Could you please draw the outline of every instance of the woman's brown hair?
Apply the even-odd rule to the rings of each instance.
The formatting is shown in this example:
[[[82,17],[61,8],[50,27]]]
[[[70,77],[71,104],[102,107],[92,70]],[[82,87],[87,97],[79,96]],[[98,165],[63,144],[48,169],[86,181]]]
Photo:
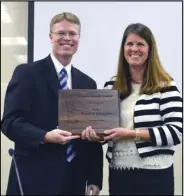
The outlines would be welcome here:
[[[147,64],[144,75],[143,80],[140,91],[140,94],[151,94],[157,92],[159,92],[162,87],[167,87],[172,79],[170,75],[165,71],[161,63],[159,58],[155,39],[150,29],[146,26],[140,23],[136,23],[134,24],[130,24],[126,29],[124,33],[120,49],[118,65],[118,69],[115,82],[113,88],[119,90],[121,98],[125,98],[130,95],[131,91],[131,77],[129,67],[129,65],[124,56],[124,45],[126,41],[127,37],[130,33],[133,33],[139,36],[145,40],[149,46],[149,51],[148,55]]]

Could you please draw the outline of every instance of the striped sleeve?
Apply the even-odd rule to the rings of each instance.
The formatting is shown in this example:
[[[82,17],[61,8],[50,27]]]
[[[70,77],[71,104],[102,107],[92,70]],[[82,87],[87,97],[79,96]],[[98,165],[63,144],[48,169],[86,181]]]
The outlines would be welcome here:
[[[110,81],[105,82],[104,87],[104,89],[112,89],[115,81],[112,80]]]
[[[110,80],[110,81],[105,82],[104,87],[104,89],[112,89],[113,86],[115,81],[114,80]],[[108,141],[104,141],[102,144],[102,145],[107,144],[109,145],[109,142]],[[110,148],[112,147],[107,147]],[[110,143],[111,143],[111,142],[110,141]]]
[[[171,85],[167,88],[161,90],[160,106],[160,110],[161,114],[164,124],[163,126],[153,127],[155,128],[149,128],[150,135],[151,137],[152,145],[157,146],[171,146],[176,145],[181,143],[182,137],[182,131],[183,133],[182,124],[183,120],[182,115],[182,99],[181,95],[176,86],[174,81],[172,81]]]

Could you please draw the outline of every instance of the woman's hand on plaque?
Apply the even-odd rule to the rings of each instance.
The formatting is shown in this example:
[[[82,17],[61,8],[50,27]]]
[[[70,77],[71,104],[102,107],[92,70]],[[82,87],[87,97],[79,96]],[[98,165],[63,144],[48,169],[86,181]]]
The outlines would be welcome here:
[[[81,139],[83,139],[86,140],[84,139],[91,141],[100,141],[103,139],[101,137],[97,135],[94,129],[90,126],[88,127],[83,131],[81,135]]]
[[[108,141],[109,140],[117,141],[120,140],[127,140],[134,139],[135,137],[135,130],[131,130],[120,127],[112,129],[108,130],[105,130],[104,133],[105,135],[104,140]]]

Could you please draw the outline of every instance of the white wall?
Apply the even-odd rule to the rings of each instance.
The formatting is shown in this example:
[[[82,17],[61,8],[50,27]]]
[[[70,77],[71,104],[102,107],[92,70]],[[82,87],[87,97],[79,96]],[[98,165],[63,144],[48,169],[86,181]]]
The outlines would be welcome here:
[[[49,24],[52,17],[56,14],[67,11],[75,13],[80,18],[82,25],[80,43],[78,51],[75,55],[73,61],[74,66],[80,69],[96,80],[99,88],[103,88],[103,83],[116,73],[120,45],[123,33],[126,27],[131,23],[139,22],[148,26],[152,31],[156,39],[159,54],[163,65],[176,81],[178,88],[182,91],[182,2],[35,2],[35,15],[34,38],[34,61],[43,58],[49,54],[51,50],[51,47],[49,39]],[[175,161],[175,195],[181,195],[182,189],[182,163],[181,159],[182,151],[182,146],[180,145],[176,148]],[[108,195],[108,165],[104,154],[104,175],[103,188],[101,195]],[[106,146],[104,146],[104,153],[106,150]]]
[[[4,99],[7,86],[9,81],[16,66],[21,63],[25,63],[27,58],[27,30],[28,24],[27,20],[28,12],[28,2],[1,2],[1,119],[3,114],[4,106]],[[8,153],[8,149],[13,147],[13,142],[11,141],[1,133],[1,195],[5,195],[6,191],[9,172],[10,165],[11,161],[11,158]]]
[[[123,32],[128,24],[138,22],[144,23],[146,25],[151,29],[156,39],[161,60],[164,66],[167,70],[175,79],[180,90],[182,89],[182,40],[182,2],[35,2],[35,6],[34,49],[34,59],[36,60],[44,57],[51,52],[51,47],[48,34],[49,34],[49,24],[51,19],[54,15],[65,11],[69,11],[74,13],[81,19],[82,29],[79,49],[73,60],[73,64],[94,78],[97,82],[99,88],[102,88],[105,81],[109,79],[116,71],[119,50]]]

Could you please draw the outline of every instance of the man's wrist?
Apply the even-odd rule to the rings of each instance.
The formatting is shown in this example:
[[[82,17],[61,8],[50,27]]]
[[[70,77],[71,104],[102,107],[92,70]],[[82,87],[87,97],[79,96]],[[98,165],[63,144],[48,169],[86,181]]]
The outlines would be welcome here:
[[[49,132],[47,132],[44,137],[42,142],[43,142],[44,144],[49,142],[48,141]]]

